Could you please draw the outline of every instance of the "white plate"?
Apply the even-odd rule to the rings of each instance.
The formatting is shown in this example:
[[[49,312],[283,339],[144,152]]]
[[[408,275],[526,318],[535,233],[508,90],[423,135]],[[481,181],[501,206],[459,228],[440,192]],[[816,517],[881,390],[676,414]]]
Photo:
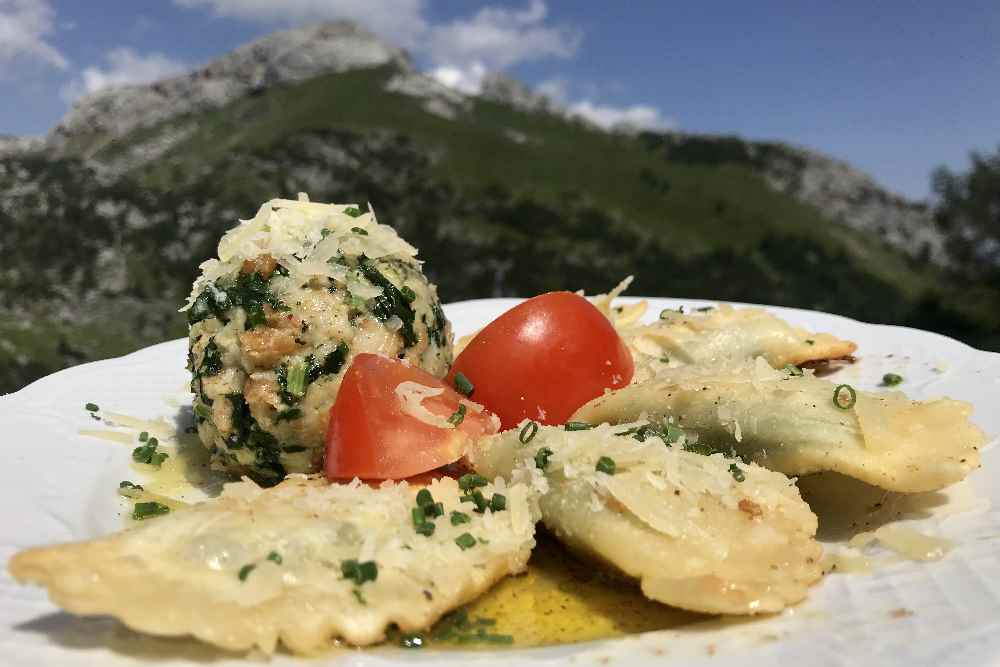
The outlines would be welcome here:
[[[956,546],[941,562],[905,562],[877,568],[872,574],[834,574],[815,587],[806,603],[775,617],[745,621],[720,621],[623,639],[529,650],[463,653],[408,652],[386,649],[335,654],[321,661],[340,665],[455,664],[540,664],[573,660],[573,664],[660,665],[668,664],[757,665],[799,664],[946,665],[1000,664],[1000,512],[1000,468],[995,451],[986,451],[983,468],[930,502],[935,508],[908,522],[924,532],[953,539]],[[15,551],[29,546],[88,538],[121,528],[122,505],[114,492],[120,479],[135,479],[127,446],[80,435],[81,429],[106,428],[86,415],[84,404],[93,401],[103,409],[138,417],[183,420],[187,403],[186,340],[160,344],[121,358],[74,367],[42,379],[0,401],[5,460],[0,470],[0,558],[5,562]],[[1000,434],[1000,357],[936,334],[904,328],[866,324],[833,315],[774,307],[773,311],[796,324],[859,342],[859,362],[834,376],[861,388],[874,388],[885,371],[903,374],[905,392],[918,399],[946,395],[975,404],[975,420],[988,434]],[[185,639],[146,639],[107,618],[81,619],[58,612],[41,590],[17,586],[4,569],[0,583],[0,662],[10,665],[192,665],[246,665],[247,661]],[[456,303],[445,308],[459,335],[475,330],[517,301],[496,299]],[[652,299],[651,315],[666,307],[704,305],[708,302]],[[281,655],[270,664],[316,664]]]

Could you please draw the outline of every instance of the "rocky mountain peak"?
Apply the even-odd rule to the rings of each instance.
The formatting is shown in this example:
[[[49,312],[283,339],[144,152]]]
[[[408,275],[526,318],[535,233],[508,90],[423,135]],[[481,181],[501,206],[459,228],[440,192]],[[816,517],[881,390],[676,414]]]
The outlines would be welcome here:
[[[99,92],[80,99],[45,139],[51,148],[62,148],[75,137],[95,134],[111,138],[121,137],[137,127],[153,125],[183,114],[221,107],[236,99],[274,86],[294,84],[325,74],[392,64],[406,70],[412,70],[412,63],[403,50],[388,44],[362,27],[350,21],[333,21],[277,32],[245,45],[188,73],[149,84],[120,87]]]

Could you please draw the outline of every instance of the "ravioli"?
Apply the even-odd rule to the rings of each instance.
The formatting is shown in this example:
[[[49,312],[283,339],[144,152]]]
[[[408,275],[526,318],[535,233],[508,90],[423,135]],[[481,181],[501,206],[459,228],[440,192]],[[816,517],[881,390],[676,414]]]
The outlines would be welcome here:
[[[619,332],[632,353],[638,367],[653,375],[668,366],[687,365],[725,365],[762,357],[776,369],[788,364],[800,365],[812,362],[845,358],[854,353],[857,347],[853,342],[842,340],[828,333],[815,333],[792,325],[760,308],[736,308],[723,304],[705,312],[682,313],[667,310],[662,312],[658,321],[650,324],[620,328]]]
[[[806,597],[809,586],[821,578],[821,548],[814,538],[818,521],[791,481],[783,475],[718,454],[707,456],[683,450],[682,440],[668,447],[663,438],[641,431],[643,423],[617,426],[603,425],[584,431],[566,431],[561,427],[541,427],[525,446],[517,429],[478,441],[469,457],[472,465],[485,476],[501,475],[516,484],[530,484],[540,492],[539,505],[544,525],[572,548],[599,559],[638,581],[645,596],[672,606],[705,613],[748,614],[775,612]]]
[[[335,638],[360,646],[383,640],[390,623],[407,632],[426,629],[443,614],[475,598],[502,577],[523,570],[534,545],[535,512],[529,488],[524,485],[489,484],[478,490],[487,498],[503,495],[505,508],[475,513],[455,481],[446,477],[428,485],[434,501],[443,503],[443,515],[431,520],[436,528],[427,536],[416,531],[413,516],[418,488],[404,483],[330,485],[323,480],[294,476],[267,491],[248,480],[228,485],[220,497],[111,536],[85,542],[26,550],[13,557],[8,568],[17,580],[46,586],[54,602],[68,611],[83,615],[112,614],[131,628],[153,635],[189,635],[228,650],[260,649],[272,653],[279,642],[295,653],[315,653]],[[467,522],[452,522],[451,512],[461,512]]]
[[[913,402],[900,392],[876,393],[857,391],[854,405],[844,410],[833,405],[836,385],[807,374],[797,376],[773,369],[760,357],[757,361],[730,368],[711,369],[694,367],[673,369],[656,378],[603,395],[580,408],[572,419],[595,423],[623,423],[645,416],[655,419],[670,419],[718,449],[733,450],[767,468],[793,476],[831,470],[894,492],[918,492],[938,490],[959,481],[980,464],[979,448],[986,442],[985,434],[969,420],[973,408],[965,402],[948,399]],[[850,393],[842,388],[844,398]]]

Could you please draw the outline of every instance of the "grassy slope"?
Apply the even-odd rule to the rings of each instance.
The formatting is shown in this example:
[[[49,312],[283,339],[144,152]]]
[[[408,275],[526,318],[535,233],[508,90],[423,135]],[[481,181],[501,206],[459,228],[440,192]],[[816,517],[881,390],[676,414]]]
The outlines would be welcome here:
[[[495,183],[550,203],[558,203],[566,191],[577,191],[655,234],[667,236],[671,244],[695,254],[720,248],[749,249],[769,232],[803,237],[828,249],[843,249],[875,276],[893,284],[910,298],[930,284],[923,273],[912,270],[897,254],[882,248],[879,242],[828,222],[817,210],[774,191],[748,168],[729,164],[716,167],[671,163],[641,148],[634,139],[593,130],[581,124],[545,114],[521,112],[499,104],[475,101],[470,112],[449,120],[425,112],[415,98],[383,92],[382,87],[392,71],[379,69],[323,76],[289,89],[271,90],[197,117],[198,130],[168,154],[185,165],[205,169],[235,148],[265,149],[300,131],[340,128],[363,132],[382,129],[407,134],[437,157],[434,168],[438,176],[458,185]],[[150,182],[169,187],[170,177],[164,166],[154,166],[148,176]],[[125,139],[126,146],[155,134],[146,128]],[[504,133],[511,130],[524,134],[526,141],[517,144]],[[667,187],[652,187],[639,177],[643,172]],[[104,148],[103,155],[110,156],[121,147]],[[247,192],[251,202],[267,195]]]

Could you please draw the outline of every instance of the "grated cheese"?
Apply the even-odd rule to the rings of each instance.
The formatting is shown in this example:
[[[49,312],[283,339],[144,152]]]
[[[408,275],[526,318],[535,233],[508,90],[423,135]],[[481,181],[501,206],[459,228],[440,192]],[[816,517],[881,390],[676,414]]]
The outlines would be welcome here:
[[[444,389],[431,387],[411,381],[404,381],[395,388],[394,392],[400,402],[402,413],[407,414],[426,424],[440,428],[449,429],[454,429],[456,426],[443,417],[432,413],[423,406],[423,400],[444,394]]]
[[[307,196],[300,194],[300,200],[274,199],[263,204],[252,219],[244,220],[224,235],[218,245],[218,259],[210,259],[200,265],[201,272],[182,311],[188,310],[200,293],[221,277],[238,272],[243,261],[268,253],[287,271],[294,284],[302,284],[315,277],[326,277],[347,282],[352,293],[362,298],[370,298],[382,294],[382,289],[367,282],[363,277],[332,260],[339,256],[365,256],[372,260],[387,257],[414,258],[418,251],[400,237],[391,226],[379,224],[372,210],[356,217],[346,214],[346,210],[358,207],[353,204],[327,204],[309,201]]]

